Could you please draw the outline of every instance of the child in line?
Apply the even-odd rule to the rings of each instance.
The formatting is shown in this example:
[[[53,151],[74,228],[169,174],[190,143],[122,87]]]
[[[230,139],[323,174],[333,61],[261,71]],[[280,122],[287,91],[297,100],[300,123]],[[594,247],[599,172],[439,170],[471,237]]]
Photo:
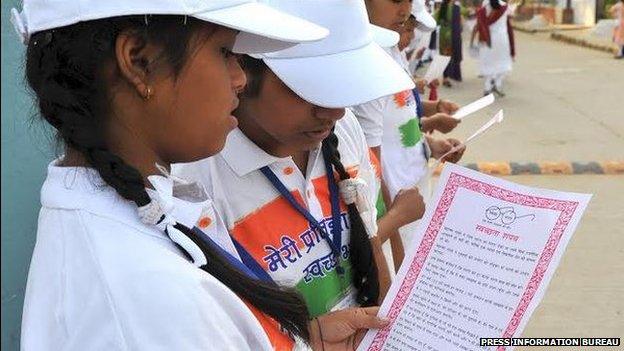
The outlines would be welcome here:
[[[386,203],[390,203],[402,189],[420,186],[421,194],[429,192],[423,186],[427,184],[426,176],[429,157],[439,158],[452,148],[460,144],[459,140],[451,138],[441,139],[422,133],[423,130],[439,129],[448,132],[458,123],[449,115],[459,107],[455,104],[444,100],[424,101],[420,109],[416,109],[420,100],[410,89],[402,92],[353,107],[353,110],[364,130],[369,147],[373,148],[381,160],[383,184],[387,187]],[[365,1],[372,24],[388,29],[401,29],[400,24],[406,21],[412,11],[412,2],[408,0],[397,1],[368,0]],[[393,241],[392,255],[396,266],[400,264],[403,254],[403,242]],[[465,149],[461,147],[457,152],[447,155],[443,161],[457,162],[461,157]],[[397,47],[392,47],[386,50],[397,63],[401,63],[400,53]],[[414,228],[407,230],[400,230],[402,239],[408,241]],[[416,18],[431,16],[422,5],[419,12],[414,14]],[[422,113],[425,128],[421,128],[421,121],[418,110]],[[447,121],[451,123],[450,127],[446,126]]]
[[[362,131],[356,119],[345,107],[414,87],[409,77],[371,38],[370,27],[364,5],[358,0],[327,0],[321,8],[315,0],[272,2],[280,9],[316,22],[330,29],[330,35],[324,40],[273,53],[243,58],[242,63],[250,82],[235,113],[240,122],[240,128],[231,134],[223,151],[217,156],[190,164],[176,166],[176,174],[195,178],[207,187],[233,236],[237,247],[251,267],[256,267],[268,279],[295,287],[302,293],[312,316],[321,316],[331,311],[351,306],[373,306],[379,302],[378,266],[386,264],[374,236],[392,230],[423,216],[422,199],[415,189],[398,196],[387,217],[377,225],[374,201],[378,187]],[[385,73],[376,77],[359,74],[363,71]]]
[[[72,1],[25,0],[22,13],[13,10],[13,22],[26,45],[26,76],[44,119],[54,128],[65,145],[65,155],[51,163],[41,193],[42,207],[25,297],[21,344],[22,350],[260,350],[283,349],[288,341],[278,337],[283,329],[320,350],[324,344],[350,348],[359,329],[336,326],[379,327],[384,323],[374,317],[376,309],[351,309],[311,321],[303,300],[296,291],[263,281],[246,268],[238,258],[225,227],[204,190],[196,184],[167,176],[170,163],[201,159],[221,151],[227,135],[238,123],[230,114],[238,105],[237,92],[243,89],[247,80],[231,50],[258,52],[291,46],[297,42],[317,40],[328,34],[324,28],[251,1],[196,2],[192,1],[80,1],[80,8]]]

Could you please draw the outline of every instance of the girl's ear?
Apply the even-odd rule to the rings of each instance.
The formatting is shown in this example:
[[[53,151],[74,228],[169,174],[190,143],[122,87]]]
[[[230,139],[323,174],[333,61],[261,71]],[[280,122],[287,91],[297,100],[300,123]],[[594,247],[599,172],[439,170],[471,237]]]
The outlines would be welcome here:
[[[117,66],[121,75],[136,91],[142,97],[148,100],[152,93],[149,81],[150,67],[156,61],[158,53],[157,49],[152,45],[147,44],[146,40],[138,33],[131,31],[125,31],[118,36],[115,43],[115,54]]]

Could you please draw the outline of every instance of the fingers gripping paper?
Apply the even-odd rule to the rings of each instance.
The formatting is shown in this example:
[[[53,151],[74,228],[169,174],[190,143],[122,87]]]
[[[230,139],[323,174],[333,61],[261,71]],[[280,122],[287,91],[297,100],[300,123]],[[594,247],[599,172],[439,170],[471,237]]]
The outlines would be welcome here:
[[[487,350],[479,345],[479,337],[516,337],[520,334],[540,300],[592,195],[560,192],[522,186],[455,165],[447,164],[440,178],[436,192],[415,234],[423,240],[413,240],[406,252],[406,257],[381,307],[379,315],[390,320],[390,324],[383,329],[369,331],[357,350]],[[491,347],[492,350],[505,350],[505,347]]]

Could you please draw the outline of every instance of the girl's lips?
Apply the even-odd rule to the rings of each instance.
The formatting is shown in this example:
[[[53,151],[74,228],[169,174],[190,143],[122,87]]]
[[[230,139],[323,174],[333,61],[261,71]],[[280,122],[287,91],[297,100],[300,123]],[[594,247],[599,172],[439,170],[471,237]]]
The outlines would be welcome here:
[[[327,129],[325,130],[320,130],[316,131],[304,132],[304,135],[308,136],[309,138],[321,141],[329,136],[331,132],[331,129]]]

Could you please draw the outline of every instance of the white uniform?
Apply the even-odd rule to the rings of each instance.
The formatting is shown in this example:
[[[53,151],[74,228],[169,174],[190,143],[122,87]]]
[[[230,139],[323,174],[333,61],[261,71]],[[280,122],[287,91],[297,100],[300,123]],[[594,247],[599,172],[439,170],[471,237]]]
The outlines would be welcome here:
[[[381,161],[383,178],[393,199],[400,190],[414,186],[418,186],[421,194],[428,194],[427,168],[430,151],[425,138],[421,132],[417,112],[416,100],[411,90],[407,90],[356,106],[352,108],[364,130],[369,147],[381,146]],[[399,231],[405,247],[412,240],[416,222],[403,226]],[[396,46],[385,50],[399,64],[406,69],[405,63],[401,58],[401,53]],[[391,268],[393,265],[390,243],[388,240],[382,247]]]
[[[329,245],[318,235],[311,230],[308,221],[288,203],[260,171],[266,165],[293,195],[321,225],[331,229],[331,204],[324,160],[320,148],[310,151],[306,171],[301,172],[291,157],[278,158],[267,153],[251,141],[241,130],[237,129],[230,133],[224,148],[218,155],[193,163],[174,165],[173,174],[197,181],[204,185],[213,199],[231,234],[269,275],[274,280],[281,284],[297,288],[307,302],[309,311],[314,316],[324,314],[331,310],[354,305],[352,290],[348,282],[344,287],[337,274]],[[368,185],[363,192],[369,202],[370,211],[360,214],[374,226],[370,229],[376,232],[374,200],[379,189],[362,131],[355,117],[348,110],[346,115],[336,123],[335,133],[339,140],[338,147],[342,164],[351,175],[363,179]],[[350,222],[346,207],[341,208],[342,237],[340,249],[345,262],[349,256]]]
[[[21,350],[204,350],[208,349],[231,350],[272,350],[266,334],[253,314],[237,296],[215,278],[192,265],[165,233],[140,221],[135,204],[122,198],[110,187],[106,186],[94,170],[85,168],[56,167],[54,161],[48,168],[48,175],[41,192],[42,208],[40,212],[36,244],[30,268],[23,312]],[[199,223],[205,233],[214,238],[228,234],[213,210],[211,200],[205,198],[198,203],[173,198],[173,216],[188,227]],[[183,208],[185,213],[176,213]]]
[[[495,22],[489,26],[491,45],[489,48],[485,43],[479,43],[479,66],[480,74],[486,77],[485,90],[491,90],[492,86],[492,79],[497,88],[502,88],[502,80],[507,73],[511,72],[513,63],[510,49],[510,45],[507,26],[507,21],[509,14],[509,7],[506,12]],[[487,16],[492,12],[492,8],[488,1],[483,1]],[[506,4],[502,1],[499,1],[503,7]]]

